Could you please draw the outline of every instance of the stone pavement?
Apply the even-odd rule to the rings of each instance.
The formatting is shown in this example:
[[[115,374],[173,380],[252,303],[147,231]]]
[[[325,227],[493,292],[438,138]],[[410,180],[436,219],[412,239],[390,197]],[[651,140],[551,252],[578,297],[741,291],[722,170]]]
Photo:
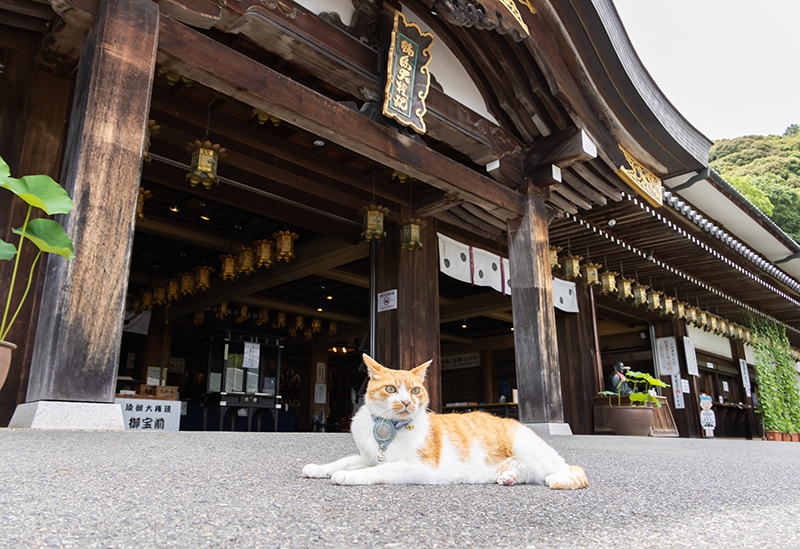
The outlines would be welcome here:
[[[189,432],[167,433],[0,430],[0,548],[191,548],[462,547],[641,547],[800,548],[800,443],[781,442],[581,436],[547,438],[571,464],[584,466],[591,482],[588,489],[572,492],[552,491],[542,486],[394,486],[338,487],[326,481],[299,478],[301,467],[309,462],[326,462],[355,451],[349,434]]]

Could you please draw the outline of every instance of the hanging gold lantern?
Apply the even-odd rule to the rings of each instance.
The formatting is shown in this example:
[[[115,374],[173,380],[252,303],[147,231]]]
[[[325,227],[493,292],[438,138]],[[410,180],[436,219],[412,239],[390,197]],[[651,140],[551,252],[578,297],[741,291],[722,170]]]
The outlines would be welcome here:
[[[311,324],[311,328],[314,333],[319,332],[321,328],[321,320],[317,318],[316,318],[314,319],[313,319]]]
[[[141,187],[140,186],[139,193],[137,203],[137,219],[144,219],[143,208],[146,200],[152,199],[152,192]]]
[[[707,328],[709,321],[708,313],[703,310],[698,308],[697,313],[697,319],[696,326],[704,330],[704,331],[708,331]]]
[[[163,285],[156,285],[153,290],[153,305],[158,306],[165,304],[167,301],[167,288]]]
[[[241,305],[239,309],[239,315],[235,318],[236,322],[241,323],[246,322],[248,319],[248,307],[244,305]]]
[[[686,303],[675,299],[675,305],[674,303],[675,311],[675,317],[681,320],[686,320]]]
[[[236,264],[237,262],[237,256],[230,254],[219,256],[222,263],[221,276],[223,280],[232,280],[236,278],[237,274]]]
[[[661,309],[661,296],[663,292],[655,290],[651,290],[647,292],[647,310],[652,311],[657,311]]]
[[[576,280],[581,276],[580,269],[580,261],[584,258],[581,256],[575,256],[570,254],[565,257],[561,258],[563,276],[567,280]]]
[[[647,291],[648,287],[637,283],[632,287],[634,302],[634,306],[646,306],[648,303]]]
[[[427,224],[424,221],[418,218],[410,218],[402,225],[402,241],[400,247],[403,250],[408,251],[412,251],[423,248],[423,245],[420,240],[421,229]]]
[[[237,268],[239,274],[252,274],[255,270],[255,265],[254,261],[255,257],[254,249],[247,247],[243,247],[239,250]]]
[[[151,158],[149,155],[149,151],[151,144],[151,137],[155,136],[159,134],[162,126],[156,124],[156,120],[150,119],[147,126],[146,131],[146,135],[143,156],[144,161],[149,164],[151,162]]]
[[[290,336],[294,338],[297,334],[297,327],[293,325],[288,327],[287,331],[289,335]]]
[[[602,265],[587,260],[580,268],[582,275],[584,288],[600,284],[598,273],[599,269]]]
[[[333,321],[329,321],[329,335],[332,336],[337,335],[338,331],[338,327],[337,322]]]
[[[746,330],[743,326],[739,325],[738,324],[736,328],[737,330],[737,339],[742,342],[746,341]]]
[[[717,331],[718,335],[721,335],[726,337],[729,335],[728,324],[727,320],[718,316],[718,327]]]
[[[620,278],[617,282],[618,286],[617,295],[617,299],[622,301],[634,297],[632,290],[632,283],[635,281],[632,279]]]
[[[399,181],[401,184],[406,182],[409,178],[409,176],[399,171],[395,170],[392,174],[392,179],[395,180]]]
[[[193,324],[197,325],[201,325],[204,323],[205,319],[205,311],[203,310],[199,310],[194,313],[193,318]]]
[[[384,225],[384,216],[388,214],[390,210],[386,207],[378,206],[372,203],[368,206],[363,206],[360,210],[363,216],[363,231],[361,235],[364,239],[369,240],[373,238],[379,240],[385,236]]]
[[[662,303],[660,311],[659,311],[662,316],[671,316],[675,315],[674,304],[674,299],[670,296],[664,295],[662,298]]]
[[[278,127],[280,123],[280,119],[260,109],[253,109],[253,115],[257,116],[259,124],[263,125],[267,122],[273,123],[273,126]]]
[[[141,295],[141,305],[143,310],[148,310],[152,309],[153,305],[153,291],[150,289],[145,289]]]
[[[564,248],[559,246],[552,246],[552,244],[549,248],[549,258],[551,269],[551,271],[558,269],[560,265],[559,260],[558,253]]]
[[[258,309],[257,317],[254,323],[259,326],[265,325],[269,320],[269,310],[263,307]]]
[[[311,328],[309,327],[305,327],[304,330],[304,339],[307,340],[311,340],[313,336],[313,333]]]
[[[134,314],[138,314],[142,312],[142,300],[138,296],[133,298],[129,299],[129,303],[128,312]]]
[[[218,307],[218,308],[215,315],[217,319],[223,320],[226,319],[228,313],[227,306],[227,302],[222,302]]]
[[[176,85],[179,82],[183,82],[186,87],[190,87],[194,82],[193,80],[187,77],[182,75],[177,72],[162,66],[159,66],[157,73],[158,76],[165,76],[169,85],[172,86]]]
[[[201,265],[195,268],[195,280],[196,290],[207,290],[210,286],[210,278],[215,269],[206,265]]]
[[[707,323],[704,327],[705,330],[716,333],[718,330],[718,320],[716,316],[711,313],[707,313]]]
[[[286,314],[283,312],[278,312],[277,316],[275,320],[272,324],[273,327],[278,328],[282,327],[286,325]]]
[[[299,315],[298,315],[295,320],[295,328],[298,329],[303,329],[304,327],[304,317]]]
[[[698,312],[697,308],[687,304],[685,309],[686,315],[685,319],[686,323],[691,324],[697,326],[699,321],[698,316]]]
[[[175,278],[168,281],[167,288],[167,297],[168,301],[172,301],[177,300],[180,296],[180,292],[181,284],[180,279]]]
[[[600,285],[601,289],[600,290],[603,295],[608,295],[617,292],[616,280],[617,272],[609,271],[607,270],[599,274]]]
[[[214,185],[219,183],[217,176],[218,161],[226,155],[226,149],[217,144],[213,144],[209,141],[193,140],[195,141],[187,143],[186,151],[192,155],[191,171],[185,175],[193,188],[199,183],[202,183],[205,188],[209,189]]]
[[[286,231],[280,231],[273,234],[273,238],[275,238],[275,261],[283,260],[287,262],[295,257],[294,252],[294,241],[298,239],[299,235],[288,230]]]
[[[749,344],[752,342],[753,338],[751,330],[747,328],[744,328],[744,339],[745,343]]]
[[[180,275],[180,295],[185,296],[194,293],[195,289],[195,277],[194,273],[186,271]]]
[[[254,241],[253,245],[255,249],[256,263],[257,267],[266,267],[268,268],[272,266],[274,261],[273,254],[273,241],[265,239]]]

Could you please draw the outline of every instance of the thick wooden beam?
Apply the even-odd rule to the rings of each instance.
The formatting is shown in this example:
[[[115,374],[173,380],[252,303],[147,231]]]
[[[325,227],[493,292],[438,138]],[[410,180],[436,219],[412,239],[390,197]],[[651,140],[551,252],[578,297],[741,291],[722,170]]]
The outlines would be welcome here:
[[[319,311],[315,307],[268,298],[260,296],[248,296],[237,300],[237,303],[249,306],[266,308],[272,311],[278,311],[326,320],[332,320],[338,322],[352,324],[362,324],[367,321],[365,318],[326,309]]]
[[[190,26],[206,29],[210,29],[220,20],[222,13],[222,9],[219,3],[209,0],[159,0],[158,5],[161,13]]]
[[[543,201],[528,193],[525,202],[525,216],[508,223],[508,236],[514,327],[514,336],[520,421],[531,425],[534,429],[553,434],[569,431],[569,425],[564,423],[559,363],[549,255],[549,247],[546,206]]]
[[[487,316],[493,313],[505,312],[512,308],[512,301],[510,296],[504,296],[500,293],[492,290],[479,295],[456,299],[453,304],[440,309],[440,322],[444,323],[465,318],[480,316]]]
[[[465,201],[454,195],[435,190],[414,200],[414,215],[421,217],[428,217],[433,215],[454,208]]]
[[[573,127],[539,139],[526,146],[523,153],[524,157],[524,170],[527,172],[543,165],[550,164],[563,168],[595,158],[597,154],[597,148],[585,131]]]
[[[297,246],[294,259],[287,263],[281,262],[266,270],[260,270],[255,273],[243,276],[231,281],[215,280],[209,290],[196,294],[189,298],[177,302],[173,307],[171,316],[178,317],[224,302],[232,301],[296,280],[364,258],[370,253],[366,241],[354,244],[331,237],[324,237],[304,245]]]
[[[27,401],[53,400],[113,403],[125,306],[125,301],[150,94],[154,73],[159,14],[156,4],[140,0],[105,0],[97,21],[84,42],[78,73],[61,182],[75,202],[72,212],[61,218],[74,244],[75,259],[69,262],[56,258],[48,262],[27,397]]]
[[[297,126],[418,179],[444,191],[456,194],[489,210],[496,211],[510,220],[522,214],[522,207],[519,195],[470,169],[435,152],[409,138],[373,121],[343,106],[172,20],[164,17],[161,21],[159,41],[159,63],[197,81],[257,108],[267,111]]]

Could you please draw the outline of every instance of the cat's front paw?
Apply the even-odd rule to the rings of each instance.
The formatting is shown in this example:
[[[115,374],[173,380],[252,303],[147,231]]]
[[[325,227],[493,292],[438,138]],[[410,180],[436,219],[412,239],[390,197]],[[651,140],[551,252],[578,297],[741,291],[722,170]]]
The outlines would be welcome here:
[[[339,485],[358,485],[373,484],[363,473],[363,471],[345,471],[344,470],[335,472],[330,476],[332,483]]]
[[[330,475],[325,471],[324,467],[319,465],[313,464],[309,464],[304,467],[302,471],[302,476],[309,478],[328,478]]]

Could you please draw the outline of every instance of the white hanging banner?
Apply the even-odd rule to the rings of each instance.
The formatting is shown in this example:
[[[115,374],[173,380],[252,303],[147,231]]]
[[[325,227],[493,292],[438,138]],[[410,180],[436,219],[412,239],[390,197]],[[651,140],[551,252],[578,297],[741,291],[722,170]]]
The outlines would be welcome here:
[[[552,282],[552,289],[554,306],[564,312],[575,313],[579,312],[576,293],[576,286],[574,282],[567,281],[553,277]]]
[[[656,339],[656,343],[658,358],[659,374],[672,376],[680,374],[680,370],[676,340],[674,337],[663,337]]]
[[[470,283],[472,282],[471,273],[470,247],[438,233],[439,249],[440,271],[460,281]]]
[[[510,284],[509,261],[495,253],[465,245],[437,232],[439,244],[440,271],[458,280],[480,286],[488,286],[506,295],[510,295]]]
[[[683,393],[683,381],[678,373],[671,376],[672,391],[674,402],[675,409],[685,409],[685,403]]]
[[[683,339],[684,345],[685,357],[687,365],[687,370],[689,375],[699,376],[698,366],[694,344],[690,338],[684,335]]]
[[[739,359],[741,373],[743,385],[746,393],[747,397],[751,397],[751,391],[749,374],[747,362],[743,359]]]

